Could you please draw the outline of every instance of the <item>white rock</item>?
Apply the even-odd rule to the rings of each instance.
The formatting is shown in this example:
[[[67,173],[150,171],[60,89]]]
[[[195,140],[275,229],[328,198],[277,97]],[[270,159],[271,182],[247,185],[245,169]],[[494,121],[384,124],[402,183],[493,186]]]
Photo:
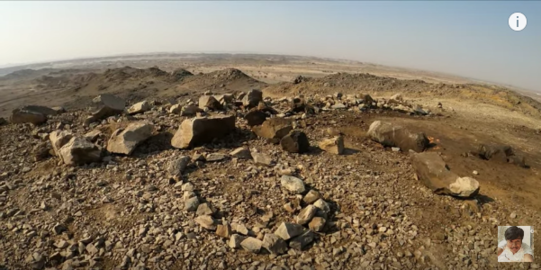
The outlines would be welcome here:
[[[304,192],[305,190],[305,186],[302,180],[293,176],[283,175],[281,178],[281,185],[289,191],[295,194],[300,194]]]

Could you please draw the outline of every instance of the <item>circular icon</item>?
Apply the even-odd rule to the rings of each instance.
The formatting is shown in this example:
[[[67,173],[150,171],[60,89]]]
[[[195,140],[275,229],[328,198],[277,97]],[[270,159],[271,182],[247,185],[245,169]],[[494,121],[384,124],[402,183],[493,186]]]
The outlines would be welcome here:
[[[515,31],[521,31],[526,27],[527,23],[527,19],[525,15],[521,13],[517,12],[518,13],[514,13],[509,17],[509,21],[508,22],[511,29]]]

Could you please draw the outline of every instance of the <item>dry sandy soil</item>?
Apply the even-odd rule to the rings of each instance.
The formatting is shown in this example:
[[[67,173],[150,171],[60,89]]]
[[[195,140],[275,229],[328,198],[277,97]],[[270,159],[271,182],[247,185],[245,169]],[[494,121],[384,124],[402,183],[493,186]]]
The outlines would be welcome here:
[[[2,215],[0,229],[0,269],[29,269],[33,253],[38,252],[46,257],[46,266],[62,268],[62,264],[52,264],[51,256],[66,249],[55,246],[61,239],[75,245],[90,234],[99,251],[99,255],[82,252],[70,260],[82,262],[80,269],[91,266],[103,269],[143,265],[150,269],[412,269],[515,269],[496,262],[497,225],[530,225],[541,229],[541,188],[541,106],[535,93],[525,93],[453,76],[353,62],[282,56],[173,56],[146,56],[66,62],[39,66],[43,70],[23,70],[0,77],[0,115],[7,118],[13,109],[26,105],[64,106],[69,113],[53,117],[41,131],[52,132],[58,122],[69,124],[75,133],[83,134],[91,130],[82,127],[82,121],[92,98],[105,92],[121,96],[130,104],[146,99],[159,101],[163,104],[185,104],[189,98],[196,99],[206,91],[221,94],[259,89],[277,105],[276,99],[284,97],[344,94],[369,94],[380,101],[400,92],[406,101],[431,110],[430,116],[416,116],[385,110],[326,112],[298,120],[314,146],[332,130],[344,134],[349,153],[340,157],[316,150],[305,155],[283,153],[281,149],[253,136],[243,120],[237,120],[238,132],[226,141],[196,149],[178,150],[169,146],[169,139],[184,118],[169,114],[158,105],[139,119],[151,119],[160,129],[160,135],[147,142],[130,157],[112,155],[112,162],[85,168],[72,168],[58,164],[54,156],[36,163],[30,154],[40,140],[31,134],[36,128],[29,125],[9,125],[0,127],[0,174],[7,173],[0,181],[0,187],[11,186],[0,192],[0,212],[23,211],[11,216]],[[269,154],[283,167],[297,168],[297,174],[312,188],[320,191],[333,209],[333,223],[308,249],[277,256],[230,249],[225,241],[193,224],[193,214],[182,212],[181,194],[168,182],[164,167],[172,159],[181,155],[192,156],[196,153],[228,153],[242,144]],[[185,181],[193,183],[199,195],[225,213],[224,220],[245,224],[251,230],[257,227],[255,219],[272,212],[275,218],[261,232],[273,231],[281,221],[291,220],[294,215],[286,212],[282,206],[296,197],[284,194],[277,186],[277,168],[262,168],[250,160],[193,165]],[[368,139],[366,133],[373,120],[389,121],[426,134],[435,145],[427,151],[438,151],[453,172],[478,179],[481,187],[479,195],[472,201],[433,194],[415,179],[408,153],[394,152]],[[517,154],[525,157],[528,168],[481,159],[467,154],[481,144],[510,145]],[[535,237],[535,264],[521,263],[520,269],[538,268],[541,256],[541,237]],[[68,234],[55,235],[52,231],[53,224],[69,219]],[[114,124],[104,123],[100,128],[114,130]],[[39,208],[42,201],[48,205],[47,212]],[[119,117],[121,123],[135,120]],[[392,228],[394,235],[380,230]],[[82,182],[70,187],[70,180]],[[306,77],[293,84],[298,75]]]

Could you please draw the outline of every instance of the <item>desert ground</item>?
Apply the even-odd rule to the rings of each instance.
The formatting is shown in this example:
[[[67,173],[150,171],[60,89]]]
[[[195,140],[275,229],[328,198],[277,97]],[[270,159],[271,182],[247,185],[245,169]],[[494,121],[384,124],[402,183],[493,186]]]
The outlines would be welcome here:
[[[163,54],[74,60],[0,70],[0,116],[7,120],[0,128],[0,269],[517,269],[538,269],[541,262],[541,237],[534,237],[534,263],[505,264],[497,262],[497,226],[522,225],[541,229],[541,102],[538,93],[450,75],[343,60],[271,55],[187,55]],[[424,134],[430,143],[421,153],[437,153],[454,175],[475,178],[480,188],[469,196],[438,194],[423,182],[413,161],[417,153],[378,141],[368,132],[373,121],[386,122],[415,134]],[[235,115],[234,131],[204,143],[182,147],[174,146],[175,135],[195,116],[174,110],[175,106],[186,108],[191,104],[203,110],[197,116]],[[60,151],[55,150],[52,132],[65,132],[101,149],[99,160],[82,164],[70,164]],[[277,117],[290,121],[292,128],[305,134],[309,143],[308,150],[298,153],[261,135],[257,130]],[[125,100],[126,108],[146,100],[149,107],[136,113],[122,112],[88,123],[96,96],[110,94]],[[140,121],[152,126],[152,134],[140,140],[129,154],[116,153],[110,147],[119,133]],[[65,112],[47,116],[44,124],[9,123],[14,110],[29,105],[62,106]],[[480,158],[479,145],[508,146],[519,160]],[[269,240],[285,223],[303,227],[303,232],[290,239]],[[253,89],[261,90],[264,98],[255,109],[243,102],[242,96]],[[343,137],[344,150],[336,154],[320,142]],[[285,176],[301,179],[303,190],[292,191],[283,180]],[[224,107],[220,109],[202,105],[202,96],[214,96]],[[252,111],[269,115],[263,123],[251,124],[247,116]],[[306,103],[304,109],[295,111],[295,97]],[[299,221],[311,209],[315,209],[306,223]],[[322,202],[307,199],[316,193]],[[185,159],[181,171],[174,165]],[[230,93],[233,101],[221,101]],[[322,227],[314,225],[323,219]],[[368,94],[374,103],[365,100]]]

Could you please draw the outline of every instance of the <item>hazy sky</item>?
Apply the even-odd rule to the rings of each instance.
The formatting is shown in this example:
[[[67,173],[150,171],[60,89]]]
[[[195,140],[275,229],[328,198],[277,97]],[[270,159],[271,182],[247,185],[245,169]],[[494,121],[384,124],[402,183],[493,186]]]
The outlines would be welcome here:
[[[498,1],[469,2],[465,1],[443,2],[413,2],[327,1],[309,2],[264,1],[164,2],[55,2],[43,1],[39,2],[0,2],[0,65],[130,53],[161,52],[242,52],[305,55],[349,59],[388,65],[437,71],[509,84],[541,91],[541,2]],[[508,25],[508,17],[515,12],[525,13],[529,25],[521,32],[513,32]]]

